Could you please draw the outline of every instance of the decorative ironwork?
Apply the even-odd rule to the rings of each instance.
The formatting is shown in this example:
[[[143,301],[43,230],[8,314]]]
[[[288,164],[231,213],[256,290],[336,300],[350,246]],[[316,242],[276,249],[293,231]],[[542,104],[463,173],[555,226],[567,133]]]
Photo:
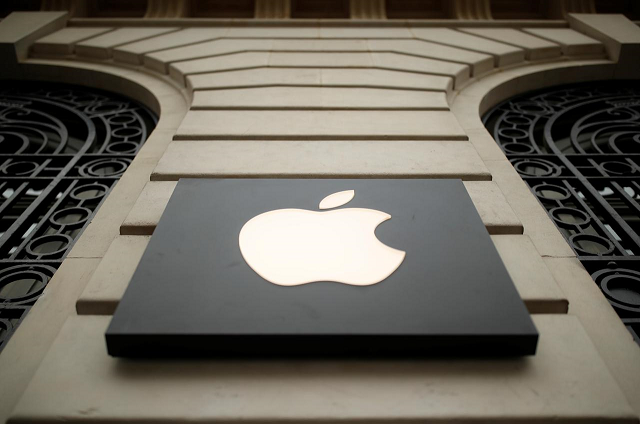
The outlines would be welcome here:
[[[156,116],[146,108],[131,100],[108,93],[74,86],[28,83],[5,82],[0,87],[0,350],[4,347],[12,333],[42,292],[60,264],[145,141],[156,122]]]
[[[640,343],[640,93],[640,83],[633,81],[603,82],[569,86],[531,93],[511,99],[497,106],[483,117],[485,125],[520,175],[527,183],[632,334],[636,341]]]

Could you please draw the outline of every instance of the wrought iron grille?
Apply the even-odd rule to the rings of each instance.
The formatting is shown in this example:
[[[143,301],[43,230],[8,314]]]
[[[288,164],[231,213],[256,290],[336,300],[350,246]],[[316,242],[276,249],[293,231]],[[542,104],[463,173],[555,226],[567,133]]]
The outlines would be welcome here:
[[[640,83],[633,81],[618,82],[601,82],[568,86],[531,93],[508,100],[489,111],[483,118],[483,122],[517,171],[549,214],[594,280],[632,334],[636,342],[640,343],[640,93]]]
[[[40,295],[68,252],[141,147],[156,124],[156,116],[145,107],[131,100],[108,93],[74,86],[3,81],[0,87],[0,351],[4,347],[13,332]]]

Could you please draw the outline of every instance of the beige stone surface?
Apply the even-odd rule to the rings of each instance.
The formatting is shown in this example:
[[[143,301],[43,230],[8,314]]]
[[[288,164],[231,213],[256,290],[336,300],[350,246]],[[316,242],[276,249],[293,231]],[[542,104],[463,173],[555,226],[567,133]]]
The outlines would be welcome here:
[[[460,178],[464,180],[490,180],[491,176],[471,143],[458,141],[413,141],[407,140],[381,141],[273,141],[251,140],[234,141],[224,140],[185,140],[172,142],[151,176],[152,181],[174,181],[184,177],[288,177],[357,178],[371,177],[388,178]]]
[[[470,196],[474,203],[482,220],[490,234],[523,234],[523,229],[522,224],[506,200],[504,196],[496,184],[492,182],[468,181],[464,183]]]
[[[558,44],[562,47],[563,54],[568,55],[594,55],[604,53],[604,45],[599,41],[585,35],[572,29],[566,28],[522,28],[523,31]]]
[[[437,75],[450,76],[454,79],[454,86],[458,87],[468,80],[470,76],[470,67],[463,64],[439,60],[429,59],[425,58],[394,53],[372,53],[371,55],[374,65],[379,68],[402,71],[415,72]]]
[[[247,87],[288,86],[318,86],[351,87],[398,88],[405,89],[439,91],[448,91],[452,89],[453,82],[451,77],[419,74],[407,72],[400,72],[378,69],[339,69],[295,68],[259,68],[225,72],[219,72],[191,75],[186,77],[188,88],[194,90]]]
[[[49,282],[44,292],[30,311],[0,355],[0,422],[5,422],[14,406],[22,394],[68,316],[74,314],[74,305],[101,259],[95,258],[67,258]]]
[[[634,409],[636,414],[640,415],[640,360],[640,350],[631,335],[590,276],[579,261],[575,258],[545,258],[545,263],[564,293],[570,301],[569,312],[578,317],[596,348],[625,394],[629,403]]]
[[[529,235],[539,253],[543,256],[562,257],[575,257],[574,253],[550,219],[545,211],[535,198],[526,184],[521,178],[508,160],[484,162],[492,174],[494,180],[503,193],[508,202],[524,226],[525,234]]]
[[[493,160],[505,160],[506,158],[502,150],[488,131],[484,128],[477,129],[465,129],[471,143],[473,144],[481,158],[486,161]],[[455,117],[459,117],[458,113]]]
[[[316,87],[258,87],[242,89],[225,89],[201,91],[195,91],[193,101],[191,105],[191,110],[208,109],[294,109],[298,110],[311,109],[398,109],[449,110],[445,92],[430,92],[410,90],[362,88]]]
[[[158,35],[175,31],[179,29],[175,27],[127,27],[117,29],[77,43],[75,51],[77,55],[105,59],[110,57],[112,53],[112,48],[116,46],[134,41],[144,39]]]
[[[468,79],[470,71],[468,66],[463,64],[393,53],[345,52],[273,52],[269,54],[268,65],[274,67],[313,68],[369,68],[374,67],[383,69],[414,72],[438,75],[451,76],[460,84]],[[215,59],[209,62],[220,66]],[[242,55],[257,54],[255,53],[245,53]]]
[[[266,52],[245,52],[192,60],[172,63],[169,67],[169,73],[172,78],[182,84],[186,84],[185,75],[189,74],[193,74],[240,70],[261,67],[266,67],[268,64],[270,53]]]
[[[104,257],[99,264],[76,303],[76,312],[81,315],[112,315],[119,301],[122,297],[148,244],[150,236],[119,236],[114,239]]]
[[[229,32],[227,33],[227,37],[232,38],[265,38],[274,39],[283,38],[287,39],[310,38],[318,38],[320,34],[320,30],[318,26],[268,26],[260,27],[256,26],[250,27],[234,26],[229,28]]]
[[[177,184],[177,181],[164,181],[160,182],[150,181],[145,186],[134,205],[120,227],[120,234],[125,235],[152,235]]]
[[[460,28],[460,30],[468,33],[519,47],[525,49],[527,60],[535,60],[547,58],[556,57],[561,54],[561,47],[557,44],[540,38],[516,29],[506,28]]]
[[[369,49],[374,52],[392,52],[399,53],[465,64],[471,66],[471,76],[477,76],[492,69],[494,64],[493,57],[489,55],[420,40],[368,40]]]
[[[486,39],[449,28],[431,28],[413,27],[411,30],[415,37],[422,40],[434,42],[460,48],[493,55],[495,59],[494,63],[496,67],[501,67],[523,61],[525,58],[525,52],[523,49],[510,45]]]
[[[350,26],[321,26],[319,34],[321,38],[345,38],[366,39],[387,38],[391,39],[398,38],[413,38],[413,37],[409,29],[405,27],[377,27],[355,26],[348,25]]]
[[[273,51],[317,52],[348,52],[352,53],[359,52],[369,52],[368,44],[366,40],[348,39],[283,39],[279,40],[274,40],[272,46]]]
[[[198,43],[189,45],[150,53],[144,56],[144,65],[156,71],[164,73],[168,72],[167,65],[174,62],[229,54],[234,53],[250,51],[271,51],[273,40],[261,39],[222,39]]]
[[[322,86],[329,86],[395,88],[402,88],[420,90],[443,91],[450,91],[453,87],[453,79],[449,77],[437,75],[426,75],[409,72],[400,72],[376,69],[321,69],[320,72]]]
[[[265,360],[216,360],[128,361],[108,357],[103,334],[109,321],[108,317],[73,317],[69,319],[13,412],[12,423],[40,423],[63,420],[79,423],[102,422],[228,422],[240,420],[248,422],[462,422],[540,423],[548,420],[557,423],[638,423],[636,417],[577,319],[567,315],[537,315],[534,321],[541,335],[536,356],[526,358],[449,360],[443,359],[368,360],[313,360],[295,361]]]
[[[533,314],[567,313],[567,299],[528,237],[521,235],[493,235],[491,237],[501,258],[528,310]],[[124,293],[150,239],[150,235],[144,236],[123,235],[115,239],[75,305],[79,315],[112,315]],[[143,193],[130,215],[132,225],[141,224],[152,232],[169,199],[169,195],[159,194],[157,199],[151,199]],[[158,193],[167,189],[173,190],[178,182],[151,182],[145,187],[145,191]],[[475,198],[476,207],[481,208]],[[163,205],[158,205],[161,199]]]
[[[122,45],[113,49],[115,60],[133,64],[142,64],[142,54],[151,52],[161,50],[207,41],[223,37],[228,31],[228,27],[212,27],[208,28],[185,28],[175,32],[160,35],[140,41],[135,42]]]
[[[89,38],[111,31],[114,28],[106,27],[67,27],[41,38],[31,45],[31,52],[36,54],[59,55],[65,55],[73,53],[76,43]]]
[[[566,296],[547,267],[543,259],[539,254],[528,236],[524,235],[491,235],[492,240],[521,297],[524,301],[531,314],[567,313],[569,304]],[[480,203],[476,202],[477,206],[480,210]]]
[[[318,68],[333,67],[371,67],[373,63],[370,52],[274,52],[269,55],[269,66],[278,67],[314,67]]]
[[[259,68],[257,69],[251,69],[222,72],[206,73],[187,76],[187,85],[189,89],[196,90],[201,90],[238,87],[260,87],[280,85],[292,86],[297,85],[307,86],[312,85],[321,85],[321,74],[319,69],[306,69],[302,68],[292,69],[270,68]]]
[[[431,111],[427,112],[413,111],[292,111],[288,110],[280,111],[263,110],[215,111],[189,111],[179,127],[174,139],[326,139],[394,139],[405,140],[412,139],[435,140],[466,140],[466,135],[455,119],[454,115],[447,111]]]

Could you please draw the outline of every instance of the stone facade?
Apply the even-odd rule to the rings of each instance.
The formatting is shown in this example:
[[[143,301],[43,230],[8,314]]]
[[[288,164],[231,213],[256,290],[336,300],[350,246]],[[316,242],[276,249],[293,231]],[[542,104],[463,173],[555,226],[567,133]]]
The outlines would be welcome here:
[[[70,19],[65,12],[14,13],[0,22],[0,50],[3,78],[79,83],[131,96],[153,108],[160,116],[159,124],[0,356],[0,421],[45,423],[63,419],[78,422],[230,422],[333,421],[382,422],[638,422],[640,411],[640,350],[553,224],[479,120],[482,113],[500,101],[526,91],[571,82],[639,77],[640,28],[621,15],[569,14],[564,9],[555,11],[568,19],[556,21],[486,21],[412,22],[366,21],[382,17],[380,5],[352,1],[353,22],[271,21],[267,26],[250,21],[169,19],[187,11],[156,3],[152,12],[167,19],[113,20]],[[461,178],[541,334],[537,355],[526,359],[490,360],[320,361],[122,361],[107,356],[103,333],[179,177],[304,177]],[[292,13],[288,1],[256,9],[268,19]],[[458,1],[456,14],[485,14]]]

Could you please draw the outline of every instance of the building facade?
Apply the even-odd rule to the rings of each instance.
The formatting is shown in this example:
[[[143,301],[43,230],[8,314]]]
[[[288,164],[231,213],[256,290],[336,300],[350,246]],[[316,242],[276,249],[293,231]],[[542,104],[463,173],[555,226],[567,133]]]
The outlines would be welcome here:
[[[6,84],[76,86],[127,99],[152,112],[147,119],[150,134],[133,142],[125,137],[102,153],[115,162],[117,150],[131,155],[126,172],[112,171],[120,177],[70,249],[0,354],[0,419],[15,422],[160,422],[285,422],[638,422],[640,415],[640,351],[632,336],[637,321],[622,321],[516,168],[508,143],[495,141],[481,117],[501,103],[523,93],[581,83],[639,80],[640,27],[623,14],[595,14],[608,6],[592,1],[524,2],[457,1],[453,2],[335,1],[317,2],[266,0],[253,2],[41,2],[37,11],[13,12],[0,22],[1,77]],[[386,178],[461,179],[540,334],[536,355],[524,358],[432,358],[393,360],[123,360],[108,356],[103,334],[180,178]],[[637,311],[637,278],[621,288]],[[622,2],[619,10],[634,19],[638,7]],[[628,124],[637,144],[637,116],[632,114]],[[636,157],[629,153],[630,166],[638,173]],[[621,105],[635,110],[637,103]]]

